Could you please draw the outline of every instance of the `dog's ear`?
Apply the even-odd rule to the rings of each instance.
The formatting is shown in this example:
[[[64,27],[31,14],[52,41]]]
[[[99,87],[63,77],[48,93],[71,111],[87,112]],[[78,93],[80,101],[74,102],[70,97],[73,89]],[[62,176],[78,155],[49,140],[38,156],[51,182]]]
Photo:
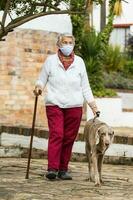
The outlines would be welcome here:
[[[114,135],[114,131],[111,127],[111,129],[110,133],[113,138]]]
[[[98,144],[100,140],[99,139],[99,135],[97,135],[96,140],[96,146]]]
[[[99,127],[96,133],[96,145],[100,142],[101,130],[100,131],[101,127]]]
[[[113,142],[114,136],[114,131],[112,129],[112,135],[111,139]]]
[[[100,140],[99,129],[96,134],[96,139],[95,137],[96,141],[96,146],[99,142]]]

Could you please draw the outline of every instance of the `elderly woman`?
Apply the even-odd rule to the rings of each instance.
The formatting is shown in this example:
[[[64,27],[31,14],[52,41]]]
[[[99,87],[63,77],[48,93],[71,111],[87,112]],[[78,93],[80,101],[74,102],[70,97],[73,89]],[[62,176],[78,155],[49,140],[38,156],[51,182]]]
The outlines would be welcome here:
[[[46,177],[51,180],[57,177],[64,180],[71,180],[72,178],[68,171],[68,164],[71,156],[72,148],[75,139],[77,135],[81,120],[82,114],[82,109],[84,100],[88,103],[92,110],[95,115],[98,110],[96,105],[94,99],[89,83],[84,62],[82,58],[74,54],[74,50],[75,40],[72,34],[61,34],[58,38],[57,44],[58,50],[56,54],[48,56],[43,66],[35,86],[35,94],[39,94],[39,90],[43,90],[46,85],[47,87],[47,93],[45,97],[45,103],[49,129],[48,154],[48,170],[46,174]]]

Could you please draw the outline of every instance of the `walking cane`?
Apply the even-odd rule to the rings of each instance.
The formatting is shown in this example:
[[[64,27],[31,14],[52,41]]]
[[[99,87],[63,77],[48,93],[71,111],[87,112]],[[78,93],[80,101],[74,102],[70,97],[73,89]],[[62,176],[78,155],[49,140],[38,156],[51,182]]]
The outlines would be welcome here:
[[[38,94],[35,94],[35,91],[33,91],[35,95],[34,111],[33,116],[32,127],[31,132],[30,145],[28,157],[27,168],[25,179],[28,179],[29,178],[29,174],[30,164],[31,156],[32,146],[34,133],[35,125],[36,115],[37,107],[38,97],[41,93],[41,89],[40,91],[39,89]]]

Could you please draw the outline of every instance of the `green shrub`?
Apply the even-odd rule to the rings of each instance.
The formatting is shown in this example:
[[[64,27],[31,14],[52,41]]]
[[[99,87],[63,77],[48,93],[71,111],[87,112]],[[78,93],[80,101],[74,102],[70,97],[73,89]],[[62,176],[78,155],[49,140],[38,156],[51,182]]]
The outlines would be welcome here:
[[[118,46],[114,46],[114,47],[111,45],[109,45],[106,50],[106,54],[105,59],[103,64],[105,71],[109,72],[108,73],[112,71],[121,71],[123,70],[125,63],[126,65],[126,60],[125,56],[121,54],[120,49],[120,47]]]
[[[99,97],[113,97],[117,96],[117,93],[112,89],[105,89],[105,88],[102,90],[97,90],[99,91],[95,90],[93,92],[94,96]]]
[[[124,89],[128,89],[133,90],[133,79],[127,78],[125,78],[122,74],[122,73],[113,72],[111,73],[104,73],[104,82],[105,86],[109,88]]]
[[[100,46],[100,42],[99,38],[94,31],[92,31],[84,33],[81,39],[82,43],[81,44],[80,54],[83,58],[85,62],[86,67],[90,82],[91,86],[93,90],[103,90],[104,88],[103,79],[102,64],[99,60],[97,56],[99,51]]]
[[[133,79],[133,60],[128,60],[124,66],[124,67],[122,71],[122,75],[125,77],[127,77]]]
[[[94,31],[89,31],[91,32],[87,32],[82,35],[81,42],[80,55],[83,57],[86,67],[90,83],[94,96],[101,97],[109,97],[116,96],[116,92],[110,89],[106,89],[104,85],[103,68],[103,64],[101,60],[99,60],[98,53],[99,55],[100,44],[101,46],[100,41],[101,43],[99,36],[98,37]]]
[[[132,59],[133,59],[133,35],[130,35],[130,33],[127,41],[127,46],[126,51],[128,55],[129,58]]]

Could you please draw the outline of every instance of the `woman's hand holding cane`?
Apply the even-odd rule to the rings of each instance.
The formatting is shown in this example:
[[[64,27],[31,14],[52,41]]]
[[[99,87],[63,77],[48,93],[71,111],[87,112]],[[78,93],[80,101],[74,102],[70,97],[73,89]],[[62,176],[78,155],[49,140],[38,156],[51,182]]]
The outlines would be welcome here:
[[[42,88],[40,86],[36,86],[33,92],[35,95],[36,96],[38,96],[42,94]]]

